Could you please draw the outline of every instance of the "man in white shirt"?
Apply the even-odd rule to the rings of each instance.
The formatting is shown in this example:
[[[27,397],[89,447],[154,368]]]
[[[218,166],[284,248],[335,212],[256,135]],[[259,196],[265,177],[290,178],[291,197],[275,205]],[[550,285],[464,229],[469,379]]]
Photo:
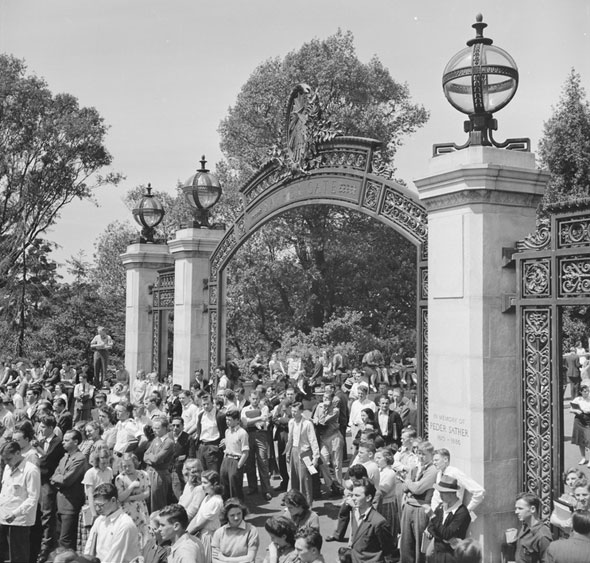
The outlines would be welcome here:
[[[158,530],[163,541],[169,541],[171,545],[170,553],[168,557],[168,563],[190,563],[201,562],[205,560],[205,556],[203,543],[198,539],[190,535],[186,531],[189,523],[187,513],[183,506],[176,504],[165,506],[165,508],[158,514]]]
[[[269,453],[270,447],[268,438],[269,410],[268,406],[260,403],[260,395],[256,390],[250,393],[250,404],[242,409],[241,414],[241,423],[244,429],[248,432],[250,453],[246,465],[246,471],[248,483],[250,490],[249,494],[254,494],[258,489],[257,485],[256,468],[258,471],[263,495],[268,502],[272,499],[270,480],[269,463]]]
[[[35,524],[36,511],[41,489],[39,468],[23,458],[19,444],[13,441],[3,444],[0,455],[5,466],[2,481],[2,490],[0,494],[0,506],[2,510],[0,514],[0,552],[4,556],[8,555],[8,560],[15,562],[29,562],[30,552],[30,529]]]
[[[104,562],[128,563],[140,555],[139,546],[138,530],[132,519],[119,507],[117,489],[112,483],[104,483],[96,487],[93,494],[94,504],[98,517],[92,527],[83,554],[95,557]]]
[[[444,448],[434,451],[433,464],[437,470],[436,483],[440,482],[443,475],[456,480],[459,487],[457,494],[459,501],[464,502],[464,494],[466,490],[470,496],[468,502],[464,503],[470,513],[471,521],[474,521],[476,517],[474,511],[483,501],[485,494],[484,488],[457,468],[450,465],[450,451]],[[431,509],[433,512],[441,502],[441,497],[436,486],[431,501]]]

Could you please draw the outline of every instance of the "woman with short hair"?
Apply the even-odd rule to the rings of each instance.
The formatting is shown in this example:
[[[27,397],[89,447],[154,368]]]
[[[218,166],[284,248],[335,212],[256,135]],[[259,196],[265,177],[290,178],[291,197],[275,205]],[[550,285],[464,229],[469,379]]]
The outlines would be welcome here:
[[[230,498],[225,502],[222,514],[222,518],[228,523],[215,531],[211,540],[212,558],[212,563],[233,563],[239,558],[240,563],[254,563],[259,545],[259,537],[257,529],[251,524],[244,521],[247,511],[246,507],[238,498]]]
[[[283,498],[283,503],[286,507],[284,515],[295,523],[297,531],[306,527],[314,528],[320,530],[319,516],[309,508],[310,506],[305,496],[299,491],[293,489],[287,492]]]
[[[294,522],[285,516],[274,516],[265,521],[264,527],[270,537],[271,541],[268,547],[268,551],[263,563],[294,563],[298,558],[295,548],[295,535],[297,530]]]
[[[205,563],[211,563],[212,559],[211,546],[211,539],[215,531],[219,529],[221,525],[220,517],[224,506],[222,496],[222,488],[219,475],[216,471],[210,470],[202,472],[201,479],[201,484],[206,495],[201,504],[196,515],[190,522],[187,528],[188,533],[195,535],[202,541],[204,547],[205,557]]]

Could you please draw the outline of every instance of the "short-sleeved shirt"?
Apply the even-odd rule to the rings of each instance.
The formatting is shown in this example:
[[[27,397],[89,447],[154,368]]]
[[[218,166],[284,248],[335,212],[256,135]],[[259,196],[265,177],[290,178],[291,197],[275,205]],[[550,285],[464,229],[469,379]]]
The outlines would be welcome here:
[[[248,433],[243,428],[236,426],[237,427],[227,429],[225,435],[225,452],[228,454],[240,456],[246,451],[249,451],[249,446]]]

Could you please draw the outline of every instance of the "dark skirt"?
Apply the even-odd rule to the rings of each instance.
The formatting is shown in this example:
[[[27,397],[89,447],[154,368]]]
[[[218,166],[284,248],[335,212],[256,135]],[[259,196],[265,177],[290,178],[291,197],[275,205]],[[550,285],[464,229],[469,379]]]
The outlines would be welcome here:
[[[590,448],[590,426],[585,426],[577,415],[574,419],[571,442],[574,445],[582,446]]]

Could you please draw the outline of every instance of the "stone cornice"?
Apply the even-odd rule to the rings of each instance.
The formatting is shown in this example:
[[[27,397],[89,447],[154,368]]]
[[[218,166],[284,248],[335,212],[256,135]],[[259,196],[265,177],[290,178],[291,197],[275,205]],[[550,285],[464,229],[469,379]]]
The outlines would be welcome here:
[[[225,234],[224,230],[203,229],[198,229],[190,228],[177,231],[175,239],[168,241],[168,245],[171,254],[175,260],[182,258],[199,257],[209,257],[218,245]]]
[[[127,270],[134,268],[159,269],[171,266],[174,261],[169,252],[168,246],[164,244],[135,243],[128,246],[126,252],[121,254],[121,259],[124,266]]]
[[[440,209],[456,206],[488,203],[512,206],[523,206],[528,207],[537,205],[543,195],[549,176],[546,172],[534,169],[510,167],[498,164],[490,164],[483,163],[465,165],[453,170],[442,171],[426,178],[415,180],[422,204],[429,210]]]

